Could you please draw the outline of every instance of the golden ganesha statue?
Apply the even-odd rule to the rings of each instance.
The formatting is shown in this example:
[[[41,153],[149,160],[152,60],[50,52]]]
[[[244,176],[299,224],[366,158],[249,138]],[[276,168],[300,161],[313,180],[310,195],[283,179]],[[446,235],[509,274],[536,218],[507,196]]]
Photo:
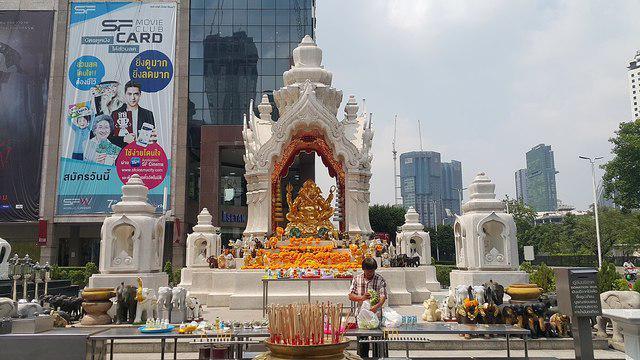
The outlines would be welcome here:
[[[310,179],[305,181],[294,201],[292,195],[293,186],[289,183],[286,188],[286,198],[289,209],[286,218],[288,221],[285,231],[287,235],[299,237],[304,236],[323,236],[326,232],[334,233],[335,230],[330,220],[334,213],[334,209],[331,205],[334,196],[335,186],[331,187],[329,196],[325,199],[322,197],[321,190],[314,182]]]

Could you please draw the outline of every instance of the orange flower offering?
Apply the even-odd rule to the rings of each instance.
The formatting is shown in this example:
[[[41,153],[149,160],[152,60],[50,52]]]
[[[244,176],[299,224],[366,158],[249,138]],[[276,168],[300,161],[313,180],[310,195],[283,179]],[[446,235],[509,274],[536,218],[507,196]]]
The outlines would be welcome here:
[[[276,232],[277,236],[282,236],[284,234],[284,230],[283,228],[278,226],[276,229]]]
[[[262,249],[258,251],[256,259],[245,264],[242,269],[262,269],[267,268],[273,270],[283,270],[303,268],[318,269],[335,269],[340,272],[344,272],[350,269],[358,269],[361,264],[361,259],[351,262],[351,253],[334,251],[335,247],[334,244],[324,245],[320,245],[322,240],[317,238],[289,238],[289,245],[285,245],[277,246],[277,238],[272,237],[269,241],[268,248],[275,249],[272,251],[266,251]],[[272,238],[276,240],[272,244]]]

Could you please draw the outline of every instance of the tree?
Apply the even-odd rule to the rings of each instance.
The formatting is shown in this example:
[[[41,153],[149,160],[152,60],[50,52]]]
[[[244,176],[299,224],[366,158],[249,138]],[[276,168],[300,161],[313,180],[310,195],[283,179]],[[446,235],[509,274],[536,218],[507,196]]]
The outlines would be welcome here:
[[[406,211],[401,205],[384,205],[376,204],[369,207],[369,217],[371,226],[374,232],[389,233],[391,241],[395,242],[396,231],[399,226],[403,225],[405,221],[404,216]]]
[[[535,226],[534,220],[535,222],[536,213],[532,208],[520,201],[506,197],[503,201],[506,203],[508,209],[508,213],[512,214],[516,223],[518,244],[519,251],[522,251],[523,246],[528,245],[534,245],[530,238],[530,232]]]
[[[425,231],[428,231],[430,235],[431,245],[431,255],[433,258],[438,259],[438,251],[440,260],[455,260],[455,248],[453,228],[451,225],[438,225],[437,231],[433,228],[426,228]]]
[[[630,209],[640,208],[640,169],[640,118],[632,122],[621,123],[615,137],[608,140],[614,145],[612,151],[615,157],[602,167],[605,171],[603,178],[604,190],[607,197],[614,199],[616,204],[627,210]]]

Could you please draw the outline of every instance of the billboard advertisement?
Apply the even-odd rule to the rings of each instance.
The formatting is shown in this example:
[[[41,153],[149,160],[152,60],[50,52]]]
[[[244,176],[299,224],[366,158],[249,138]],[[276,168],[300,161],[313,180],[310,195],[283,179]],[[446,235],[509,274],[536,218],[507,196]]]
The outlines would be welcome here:
[[[120,200],[122,186],[132,174],[139,174],[149,191],[149,201],[159,212],[168,207],[170,183],[176,20],[176,4],[163,2],[81,2],[71,3],[64,110],[62,121],[57,206],[57,215],[96,214],[110,213],[111,205]]]
[[[0,222],[38,221],[44,127],[47,110],[48,83],[50,68],[53,22],[53,11],[23,11],[0,11],[0,204]]]

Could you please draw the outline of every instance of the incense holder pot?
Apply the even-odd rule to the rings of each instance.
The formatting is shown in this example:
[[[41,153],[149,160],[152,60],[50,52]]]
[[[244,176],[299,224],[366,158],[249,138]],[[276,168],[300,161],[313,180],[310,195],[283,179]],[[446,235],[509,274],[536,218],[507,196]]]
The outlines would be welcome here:
[[[334,344],[308,345],[300,346],[296,346],[281,344],[275,344],[265,340],[265,345],[270,351],[260,354],[253,359],[256,360],[268,360],[303,359],[341,360],[362,360],[359,356],[349,353],[345,351],[349,344],[349,340]]]
[[[511,298],[513,300],[519,301],[534,300],[538,299],[542,293],[542,289],[536,284],[511,284],[505,291]]]

